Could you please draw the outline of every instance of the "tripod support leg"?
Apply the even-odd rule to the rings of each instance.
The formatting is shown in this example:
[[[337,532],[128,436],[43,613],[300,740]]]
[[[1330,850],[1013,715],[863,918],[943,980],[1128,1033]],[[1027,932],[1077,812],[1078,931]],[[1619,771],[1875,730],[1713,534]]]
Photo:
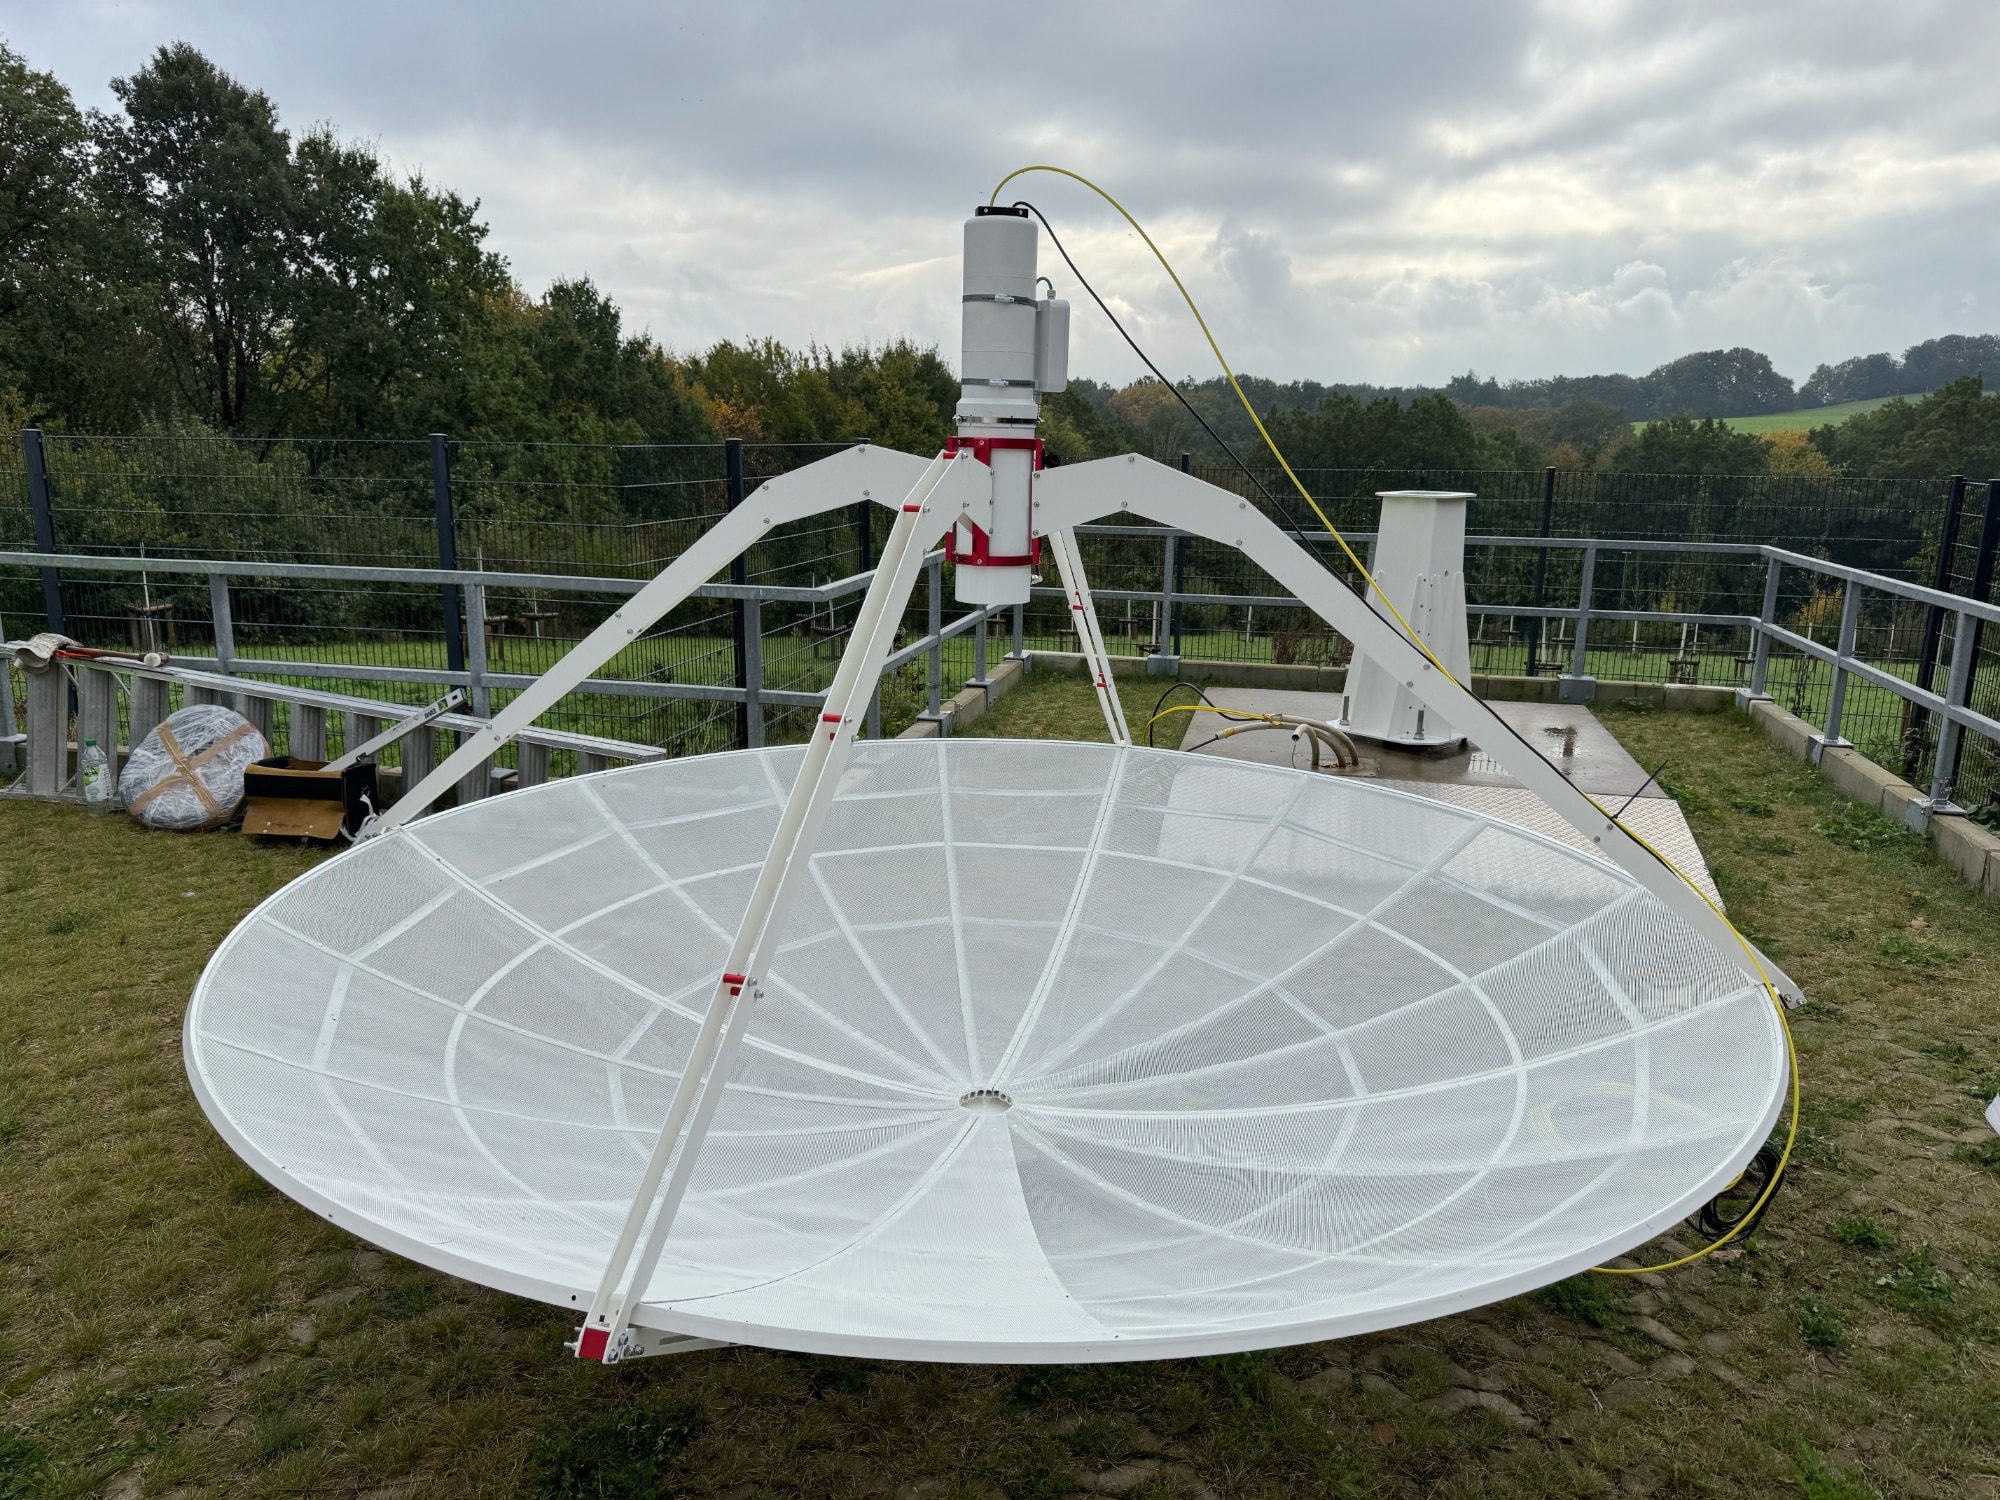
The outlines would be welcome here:
[[[871,584],[727,960],[618,1240],[573,1348],[580,1357],[614,1364],[632,1347],[631,1314],[648,1289],[710,1124],[723,1094],[754,1005],[848,760],[859,722],[930,544],[954,521],[985,478],[985,471],[970,456],[936,461],[901,508]]]

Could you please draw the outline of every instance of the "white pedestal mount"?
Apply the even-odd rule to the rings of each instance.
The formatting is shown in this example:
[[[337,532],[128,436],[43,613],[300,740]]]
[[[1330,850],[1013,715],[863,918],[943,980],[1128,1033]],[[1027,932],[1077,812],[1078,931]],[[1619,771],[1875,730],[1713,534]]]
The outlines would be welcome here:
[[[1436,659],[1461,683],[1471,678],[1463,570],[1467,492],[1406,490],[1379,493],[1382,509],[1373,573],[1380,587]],[[1463,744],[1464,734],[1418,694],[1406,668],[1387,664],[1357,649],[1349,666],[1340,727],[1352,735],[1408,750],[1429,751],[1455,750]]]

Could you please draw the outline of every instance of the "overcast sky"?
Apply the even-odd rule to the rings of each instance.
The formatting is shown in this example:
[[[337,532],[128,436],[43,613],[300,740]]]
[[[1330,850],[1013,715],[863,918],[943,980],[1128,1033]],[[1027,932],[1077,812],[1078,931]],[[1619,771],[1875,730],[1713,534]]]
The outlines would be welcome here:
[[[1800,379],[1817,363],[1952,333],[2000,332],[2000,7],[1987,0],[1645,0],[1404,0],[1394,5],[1184,3],[723,5],[342,0],[338,5],[0,0],[0,35],[94,106],[161,43],[183,38],[274,100],[293,129],[321,121],[373,142],[392,166],[479,199],[496,248],[533,293],[560,275],[589,275],[669,348],[755,334],[837,345],[909,334],[956,357],[959,223],[1010,168],[1045,161],[1083,171],[1121,198],[1173,258],[1237,367],[1277,377],[1435,383],[1469,368],[1506,377],[1644,370],[1689,350],[1747,343]],[[1078,186],[1041,174],[1013,185],[1047,212],[1080,264],[1170,375],[1215,373],[1211,359],[1164,277],[1107,208]],[[1140,369],[1094,309],[1076,310],[1072,370],[1122,382]],[[1079,303],[1081,295],[1045,243],[1043,271]]]

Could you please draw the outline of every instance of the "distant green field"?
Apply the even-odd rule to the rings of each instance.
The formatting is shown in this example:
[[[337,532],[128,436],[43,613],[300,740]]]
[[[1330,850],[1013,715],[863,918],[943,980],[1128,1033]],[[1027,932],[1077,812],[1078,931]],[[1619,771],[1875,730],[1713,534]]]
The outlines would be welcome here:
[[[1804,430],[1827,425],[1837,425],[1855,416],[1875,410],[1892,398],[1873,398],[1823,407],[1781,413],[1723,419],[1728,427],[1740,432],[1762,434],[1783,431]],[[1648,424],[1642,420],[1632,423],[1635,432],[1641,430]]]

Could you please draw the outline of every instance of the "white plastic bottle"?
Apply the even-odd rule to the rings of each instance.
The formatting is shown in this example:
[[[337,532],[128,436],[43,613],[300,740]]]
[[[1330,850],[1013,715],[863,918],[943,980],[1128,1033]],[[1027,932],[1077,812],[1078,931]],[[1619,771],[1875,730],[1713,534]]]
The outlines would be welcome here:
[[[88,739],[79,758],[79,773],[87,812],[92,816],[101,816],[111,810],[113,796],[108,758],[95,739]]]

